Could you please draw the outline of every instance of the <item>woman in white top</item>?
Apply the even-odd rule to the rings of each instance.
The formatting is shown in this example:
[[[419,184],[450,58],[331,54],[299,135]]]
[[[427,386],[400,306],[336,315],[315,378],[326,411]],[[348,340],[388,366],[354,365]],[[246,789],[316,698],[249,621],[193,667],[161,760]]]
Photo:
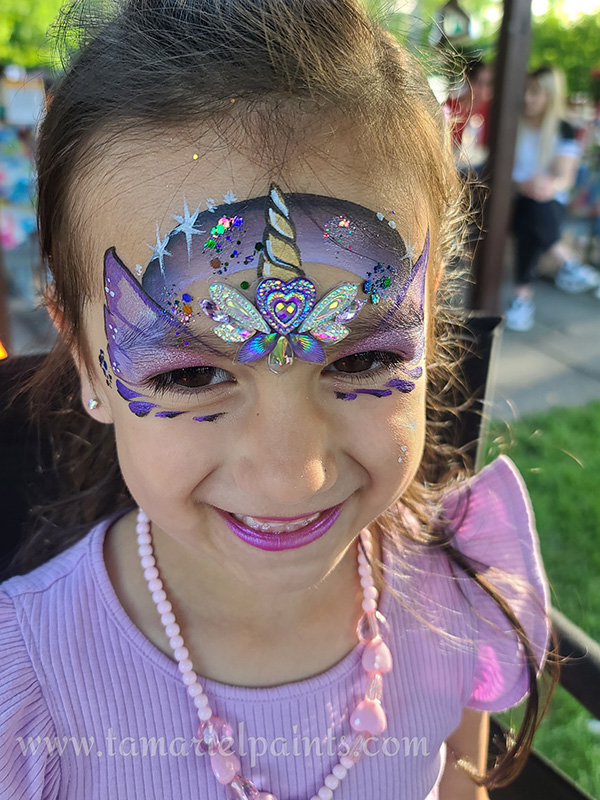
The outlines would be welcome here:
[[[565,93],[564,75],[554,67],[545,66],[530,74],[527,81],[522,118],[518,133],[514,166],[512,175],[516,190],[512,229],[516,240],[516,282],[514,298],[506,313],[507,327],[514,330],[528,330],[533,327],[535,310],[531,285],[538,262],[543,253],[550,249],[561,263],[556,279],[556,285],[565,291],[580,292],[594,288],[600,281],[600,275],[590,267],[581,263],[570,249],[561,240],[561,226],[566,216],[569,191],[575,182],[580,154],[580,149],[575,137],[575,129],[563,120]]]

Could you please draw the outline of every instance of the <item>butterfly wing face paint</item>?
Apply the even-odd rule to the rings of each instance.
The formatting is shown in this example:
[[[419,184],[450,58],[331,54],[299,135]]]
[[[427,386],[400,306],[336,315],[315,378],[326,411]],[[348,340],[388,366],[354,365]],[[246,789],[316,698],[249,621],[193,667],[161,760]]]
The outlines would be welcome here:
[[[155,417],[174,418],[186,412],[161,410],[155,411],[159,406],[152,402],[142,386],[144,380],[155,371],[158,361],[167,370],[189,367],[196,361],[193,356],[186,348],[196,337],[188,331],[183,332],[181,321],[157,304],[144,290],[120,259],[112,247],[106,252],[104,262],[104,285],[105,295],[104,318],[109,363],[116,378],[115,386],[120,396],[127,401],[130,409],[136,416],[143,417],[153,412]],[[194,418],[200,421],[215,421],[219,415],[209,415],[208,417]]]
[[[148,364],[152,361],[153,346],[175,338],[175,332],[178,328],[178,322],[163,309],[147,294],[118,257],[115,250],[111,248],[106,252],[104,262],[104,284],[105,296],[104,319],[110,365],[116,377],[133,385],[139,384],[147,374]],[[134,344],[145,346],[133,348]]]

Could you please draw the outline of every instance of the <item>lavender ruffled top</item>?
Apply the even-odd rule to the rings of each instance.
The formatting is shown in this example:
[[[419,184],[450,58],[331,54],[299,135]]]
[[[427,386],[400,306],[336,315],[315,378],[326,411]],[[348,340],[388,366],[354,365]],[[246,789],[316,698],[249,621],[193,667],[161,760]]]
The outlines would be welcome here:
[[[205,755],[197,754],[192,741],[198,725],[195,709],[182,684],[176,663],[156,648],[134,625],[120,604],[105,568],[102,543],[111,520],[99,524],[82,540],[38,569],[0,584],[0,797],[15,800],[172,800],[225,800],[225,788],[216,782]],[[466,598],[453,578],[447,558],[439,552],[404,555],[400,561],[384,548],[386,578],[407,602],[398,603],[386,589],[379,603],[393,630],[389,642],[395,665],[384,681],[384,699],[389,727],[334,792],[334,799],[400,797],[404,800],[435,800],[445,763],[445,740],[459,724],[464,707],[495,711],[520,703],[528,689],[523,654],[509,623],[485,593],[468,579],[461,581]],[[359,644],[328,671],[298,682],[266,688],[235,687],[200,678],[216,712],[234,726],[243,773],[261,789],[271,791],[281,800],[309,800],[335,763],[342,735],[350,739],[349,713],[364,694],[365,674],[360,664],[364,644]],[[543,662],[549,634],[545,616],[550,601],[530,504],[521,476],[508,458],[502,456],[445,499],[449,512],[462,516],[459,500],[469,490],[470,503],[454,539],[459,550],[494,569],[485,574],[501,589],[532,640],[535,652]],[[517,583],[501,578],[504,569],[516,575]],[[442,637],[436,627],[452,635]]]

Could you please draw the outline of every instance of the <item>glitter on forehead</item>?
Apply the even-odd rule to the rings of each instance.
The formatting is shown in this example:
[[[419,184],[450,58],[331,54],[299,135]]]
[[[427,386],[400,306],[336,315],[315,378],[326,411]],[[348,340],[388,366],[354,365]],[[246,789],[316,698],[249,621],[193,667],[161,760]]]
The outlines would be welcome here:
[[[349,201],[318,195],[289,193],[284,196],[266,195],[245,200],[213,205],[198,214],[194,227],[206,232],[201,236],[195,235],[190,239],[180,225],[164,238],[157,237],[159,246],[144,272],[142,283],[149,295],[167,308],[169,298],[162,296],[163,286],[178,294],[189,289],[193,281],[220,276],[232,276],[239,271],[256,268],[261,278],[261,264],[270,263],[269,272],[263,269],[262,276],[283,278],[272,270],[287,265],[301,278],[300,253],[302,263],[326,264],[340,267],[356,274],[362,282],[368,280],[377,264],[394,266],[400,286],[409,273],[406,244],[397,230],[391,228],[386,218],[379,219],[376,212]],[[265,237],[266,225],[273,232]],[[191,252],[188,258],[188,240]]]
[[[239,255],[235,249],[237,241],[237,229],[243,226],[244,221],[241,216],[237,215],[233,217],[222,216],[218,221],[216,225],[211,228],[210,233],[204,244],[204,252],[211,250],[217,253],[222,253],[225,248],[233,247],[231,252],[232,256]]]

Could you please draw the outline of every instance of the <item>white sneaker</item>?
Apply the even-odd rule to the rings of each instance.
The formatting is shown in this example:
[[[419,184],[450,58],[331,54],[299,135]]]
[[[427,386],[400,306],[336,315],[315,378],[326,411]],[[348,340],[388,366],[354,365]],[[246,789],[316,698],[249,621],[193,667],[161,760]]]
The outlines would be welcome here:
[[[575,261],[563,263],[558,272],[555,279],[555,283],[558,288],[569,293],[580,293],[588,291],[600,285],[600,273],[593,268]]]
[[[534,326],[535,306],[532,300],[516,296],[505,313],[506,327],[511,330],[523,332],[531,330]]]

